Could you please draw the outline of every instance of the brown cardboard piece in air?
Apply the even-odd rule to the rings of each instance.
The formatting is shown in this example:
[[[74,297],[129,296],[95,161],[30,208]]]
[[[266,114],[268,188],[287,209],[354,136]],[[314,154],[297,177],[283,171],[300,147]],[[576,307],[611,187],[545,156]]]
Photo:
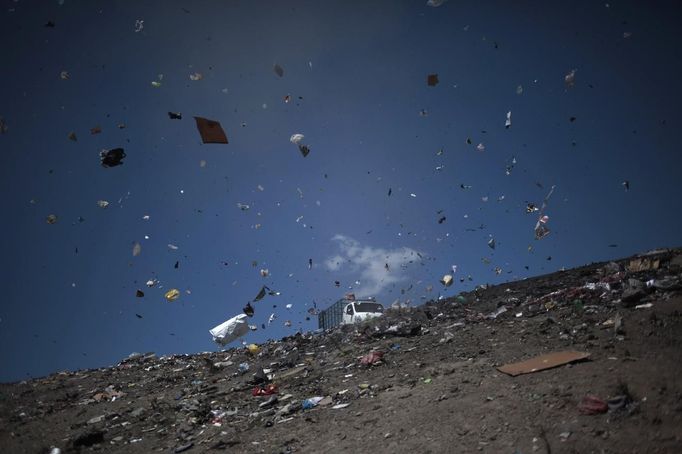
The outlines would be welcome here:
[[[211,143],[228,144],[228,139],[221,125],[218,121],[208,119],[200,117],[194,117],[203,143]]]
[[[513,376],[524,374],[537,372],[588,358],[590,354],[585,352],[571,351],[560,351],[538,356],[521,362],[507,364],[498,368],[499,371],[507,374]]]

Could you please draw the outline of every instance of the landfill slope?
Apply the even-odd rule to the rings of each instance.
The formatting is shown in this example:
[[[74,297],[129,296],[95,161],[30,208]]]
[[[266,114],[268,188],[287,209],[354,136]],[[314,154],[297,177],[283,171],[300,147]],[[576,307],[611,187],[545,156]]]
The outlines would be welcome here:
[[[262,344],[255,356],[242,347],[223,352],[157,357],[153,354],[136,355],[111,368],[57,373],[44,378],[0,385],[0,445],[6,453],[120,452],[124,453],[177,452],[301,452],[306,453],[341,452],[439,453],[444,452],[541,453],[682,453],[682,249],[655,251],[609,263],[599,263],[521,281],[483,288],[409,310],[394,311],[362,325],[347,326],[322,334],[304,334]],[[497,367],[564,350],[589,354],[588,359],[515,376],[500,372]],[[254,397],[256,390],[275,393]],[[239,371],[242,363],[248,363],[248,372]]]

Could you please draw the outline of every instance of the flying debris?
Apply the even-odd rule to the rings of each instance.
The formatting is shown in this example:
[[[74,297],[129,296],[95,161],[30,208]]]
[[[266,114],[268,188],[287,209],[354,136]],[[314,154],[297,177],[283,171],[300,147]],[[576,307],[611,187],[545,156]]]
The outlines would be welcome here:
[[[284,73],[284,69],[280,65],[276,63],[273,67],[273,70],[278,77],[283,77]]]
[[[109,204],[109,202],[105,200],[99,200],[98,202],[97,200],[97,205],[101,208],[107,208]]]
[[[223,346],[245,335],[249,332],[249,327],[247,323],[247,316],[244,314],[240,314],[209,330],[209,332],[213,337],[213,341]]]
[[[56,215],[52,214],[51,214],[46,217],[46,222],[49,224],[54,224],[56,223],[58,219]]]
[[[77,137],[75,132],[70,132],[68,136],[67,136],[69,140],[73,141],[77,141]]]
[[[7,132],[9,128],[8,127],[4,119],[5,118],[0,117],[0,134],[3,134]]]
[[[266,293],[271,296],[277,296],[281,293],[273,291],[268,287],[263,285],[261,289],[258,293],[254,299],[253,302],[257,302],[265,297]]]
[[[427,77],[427,82],[428,86],[435,86],[439,83],[438,74],[429,74]]]
[[[135,258],[135,256],[139,256],[141,252],[141,244],[137,242],[135,242],[133,246],[132,254]]]
[[[254,309],[248,301],[246,305],[243,309],[243,311],[248,317],[252,317],[254,314]]]
[[[447,0],[428,0],[426,4],[431,7],[438,7],[444,4]]]
[[[506,129],[509,129],[512,123],[511,122],[511,111],[508,111],[506,115],[505,126]]]
[[[293,134],[290,138],[290,141],[298,146],[298,148],[301,153],[303,157],[308,157],[307,156],[310,152],[310,148],[301,141],[306,137],[302,134],[296,133],[297,134]]]
[[[168,115],[171,120],[175,119],[177,120],[181,120],[182,118],[182,114],[169,111],[168,114]]]
[[[237,203],[237,206],[240,210],[245,211],[249,210],[250,209],[250,205],[247,204]]]
[[[203,143],[207,143],[228,144],[228,139],[220,123],[216,121],[200,117],[194,117]]]
[[[101,165],[106,168],[114,167],[123,164],[123,160],[126,156],[123,148],[117,148],[109,150],[102,150],[100,153]]]
[[[440,281],[444,286],[448,287],[452,285],[453,281],[453,276],[448,274],[446,275],[444,275]]]
[[[534,230],[536,240],[542,239],[550,233],[550,231],[546,224],[548,223],[549,217],[544,215],[544,211],[547,205],[547,203],[553,192],[555,188],[555,185],[553,185],[544,200],[541,208],[539,211],[539,217]]]
[[[629,191],[630,185],[629,181],[627,180],[626,180],[622,182],[622,184],[626,191]]]
[[[312,269],[313,263],[312,258],[310,258],[308,262],[308,266],[309,270]]]
[[[572,69],[569,73],[565,75],[565,84],[567,88],[571,88],[575,86],[575,81],[576,69]]]
[[[145,296],[145,295],[143,291],[138,289],[137,291],[136,289],[136,297],[141,298]]]
[[[479,143],[476,148],[479,152],[483,152],[485,149],[485,147],[483,143]]]
[[[170,302],[176,301],[179,297],[180,293],[178,289],[173,288],[166,292],[164,296],[167,301]]]
[[[189,75],[190,80],[195,81],[202,80],[203,78],[203,74],[196,72],[194,73]]]
[[[137,19],[135,22],[134,31],[137,33],[143,30],[144,26],[144,20]]]
[[[517,162],[515,157],[512,157],[512,160],[510,164],[506,166],[506,167],[505,171],[506,175],[511,175],[511,172]]]
[[[516,93],[517,95],[521,95],[523,92],[523,87],[522,85],[518,85],[516,89]]]
[[[531,213],[537,211],[539,211],[539,208],[534,204],[529,202],[528,204],[527,202],[526,211],[527,213]]]
[[[491,249],[495,249],[496,245],[495,240],[496,239],[492,238],[488,241],[488,245]]]

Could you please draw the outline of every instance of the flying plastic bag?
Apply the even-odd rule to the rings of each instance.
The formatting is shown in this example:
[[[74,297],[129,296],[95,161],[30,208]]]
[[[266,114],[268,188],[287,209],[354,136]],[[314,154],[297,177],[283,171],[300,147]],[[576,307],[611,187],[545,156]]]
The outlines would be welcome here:
[[[175,289],[172,289],[167,292],[164,295],[167,301],[170,302],[177,300],[179,298],[180,294],[179,290]]]
[[[534,231],[536,240],[542,239],[550,233],[550,229],[546,225],[549,219],[548,215],[544,215],[544,211],[547,206],[548,201],[552,194],[556,186],[553,185],[544,200],[541,208],[539,214],[538,220],[535,226]]]
[[[298,146],[299,150],[303,156],[303,157],[307,157],[310,151],[309,147],[302,143],[302,139],[303,140],[305,136],[303,134],[297,133],[295,134],[294,134],[290,137],[290,141]]]
[[[213,337],[213,341],[223,346],[243,336],[249,332],[249,327],[247,323],[247,316],[244,314],[240,314],[234,317],[208,331]]]

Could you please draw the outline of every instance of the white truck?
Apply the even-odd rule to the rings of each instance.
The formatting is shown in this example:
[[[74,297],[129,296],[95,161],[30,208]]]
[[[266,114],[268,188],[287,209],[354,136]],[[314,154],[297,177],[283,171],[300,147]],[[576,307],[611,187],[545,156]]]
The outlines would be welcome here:
[[[319,328],[326,330],[341,325],[358,323],[375,317],[382,316],[384,312],[384,307],[373,298],[366,298],[356,299],[353,294],[347,294],[346,296],[318,314],[318,322]]]

